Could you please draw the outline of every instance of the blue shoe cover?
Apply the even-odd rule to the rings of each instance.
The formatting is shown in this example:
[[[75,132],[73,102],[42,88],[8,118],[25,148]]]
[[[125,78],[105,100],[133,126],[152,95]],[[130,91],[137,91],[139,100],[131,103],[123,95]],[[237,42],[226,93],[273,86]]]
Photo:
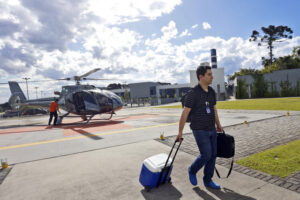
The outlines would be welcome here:
[[[196,174],[194,174],[190,172],[190,168],[189,167],[188,171],[190,183],[195,186],[197,185],[197,179]]]
[[[220,185],[215,183],[212,181],[211,181],[207,184],[208,183],[204,183],[205,186],[213,189],[220,189]]]

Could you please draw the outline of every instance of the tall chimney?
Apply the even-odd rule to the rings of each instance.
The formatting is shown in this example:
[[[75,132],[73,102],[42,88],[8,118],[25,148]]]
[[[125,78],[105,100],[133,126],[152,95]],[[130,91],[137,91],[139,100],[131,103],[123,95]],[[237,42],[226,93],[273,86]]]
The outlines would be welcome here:
[[[211,64],[212,68],[217,68],[217,60],[216,49],[211,49]]]

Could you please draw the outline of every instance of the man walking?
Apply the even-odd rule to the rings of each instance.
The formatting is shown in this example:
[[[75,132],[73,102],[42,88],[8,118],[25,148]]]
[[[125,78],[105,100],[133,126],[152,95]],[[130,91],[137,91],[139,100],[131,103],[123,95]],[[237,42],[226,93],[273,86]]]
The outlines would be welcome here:
[[[183,112],[182,112],[179,124],[179,131],[177,137],[179,141],[181,141],[183,129],[186,121],[190,113],[191,121],[190,128],[191,128],[200,152],[200,154],[188,169],[189,178],[192,185],[197,185],[197,179],[196,175],[199,170],[204,166],[204,174],[203,181],[205,186],[215,189],[220,189],[220,185],[213,182],[212,179],[214,172],[217,150],[217,132],[215,131],[221,132],[223,131],[219,119],[217,112],[216,105],[216,95],[214,90],[209,86],[212,82],[213,78],[211,68],[208,63],[202,63],[197,69],[196,73],[199,83],[189,92],[185,98]]]
[[[48,124],[50,126],[52,121],[53,115],[54,117],[54,121],[53,125],[56,125],[57,119],[57,111],[60,113],[58,105],[58,99],[55,99],[55,101],[52,101],[50,105],[49,112],[50,112],[50,116]]]

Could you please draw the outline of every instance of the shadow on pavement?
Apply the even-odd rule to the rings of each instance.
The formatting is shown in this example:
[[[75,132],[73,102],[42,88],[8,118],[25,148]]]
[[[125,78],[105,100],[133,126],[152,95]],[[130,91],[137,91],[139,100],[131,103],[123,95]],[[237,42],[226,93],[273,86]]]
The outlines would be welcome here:
[[[59,125],[56,126],[63,128],[69,126],[82,127],[86,128],[102,126],[113,125],[123,123],[125,122],[121,120],[98,120],[96,121],[91,121],[88,123],[85,121],[73,122],[67,123],[63,123]]]
[[[41,125],[41,123],[39,122],[35,123],[33,123],[22,125],[10,125],[0,126],[0,129],[4,129],[17,128],[27,127],[38,126],[44,126],[46,125]]]
[[[88,138],[90,138],[94,140],[98,140],[103,139],[103,138],[88,132],[82,129],[78,129],[80,130],[72,128],[69,130],[71,130],[77,133],[87,137]]]
[[[226,200],[235,200],[233,199],[242,200],[254,200],[256,199],[248,196],[247,196],[239,194],[235,192],[234,191],[227,188],[223,188],[220,190],[216,190],[208,188],[207,188],[210,192],[217,196],[219,199]],[[193,188],[193,189],[202,199],[209,200],[215,200],[217,199],[213,197],[203,190],[202,190],[198,187]]]
[[[158,188],[154,188],[149,192],[148,192],[145,190],[141,190],[142,195],[143,195],[146,200],[176,200],[181,198],[182,196],[182,194],[171,184],[166,184],[162,185]]]

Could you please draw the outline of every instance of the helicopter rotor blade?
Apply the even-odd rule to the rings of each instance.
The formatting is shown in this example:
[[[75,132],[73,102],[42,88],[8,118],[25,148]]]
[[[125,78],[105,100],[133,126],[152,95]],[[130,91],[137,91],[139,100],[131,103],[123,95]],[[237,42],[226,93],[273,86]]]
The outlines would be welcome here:
[[[48,80],[37,80],[27,81],[27,83],[40,82],[45,82],[56,81],[58,81],[54,79],[50,79]],[[26,83],[26,81],[16,81],[14,82],[21,83]],[[1,84],[8,84],[8,82],[7,82],[3,83],[0,83]],[[13,82],[14,81],[9,81],[9,82]]]
[[[99,78],[83,78],[83,80],[115,80],[117,79],[113,79]]]
[[[80,76],[76,76],[69,78],[71,77],[58,79],[42,80],[38,80],[26,81],[28,82],[24,81],[15,81],[19,83],[25,83],[38,82],[42,82],[59,81],[65,81],[74,80],[78,82],[81,80],[117,80],[115,79],[106,79],[98,78],[100,79],[94,78],[84,78],[86,77],[93,73],[94,73],[100,70],[100,68],[96,68]],[[6,83],[0,83],[0,85],[8,84],[8,82],[4,82]]]
[[[96,68],[80,76],[78,76],[79,79],[89,76],[91,74],[96,72],[100,70],[100,68]]]
[[[64,78],[60,79],[55,79],[59,81],[60,80],[67,80],[68,81],[72,79],[70,78]]]

